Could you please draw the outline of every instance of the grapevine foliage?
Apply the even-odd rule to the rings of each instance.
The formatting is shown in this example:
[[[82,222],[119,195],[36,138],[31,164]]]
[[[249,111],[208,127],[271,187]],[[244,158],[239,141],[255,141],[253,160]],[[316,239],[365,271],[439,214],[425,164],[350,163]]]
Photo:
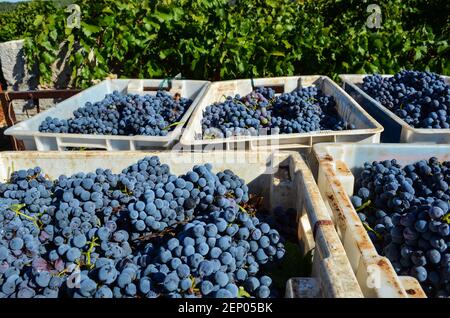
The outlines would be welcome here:
[[[248,1],[210,0],[121,1],[105,0],[91,1],[73,1],[81,7],[81,28],[68,28],[66,7],[56,7],[49,1],[36,1],[18,6],[14,12],[0,14],[0,42],[22,38],[26,39],[27,60],[38,63],[41,84],[52,81],[52,66],[61,47],[67,49],[72,72],[72,86],[87,87],[96,79],[102,79],[112,73],[122,77],[154,78],[170,76],[181,73],[188,78],[217,80],[222,79],[300,74],[325,74],[334,77],[340,73],[395,73],[404,68],[433,71],[442,74],[449,74],[448,41],[450,30],[445,13],[449,5],[448,1],[390,0],[379,4],[382,12],[381,29],[371,29],[366,26],[368,15],[366,3],[359,1],[330,1],[252,0]]]

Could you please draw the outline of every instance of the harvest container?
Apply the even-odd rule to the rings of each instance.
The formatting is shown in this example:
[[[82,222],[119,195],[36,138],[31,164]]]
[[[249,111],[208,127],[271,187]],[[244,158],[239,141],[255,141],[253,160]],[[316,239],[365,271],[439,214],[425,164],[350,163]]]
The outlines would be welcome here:
[[[215,172],[230,169],[246,181],[249,186],[250,192],[264,197],[264,205],[268,208],[278,207],[293,208],[297,210],[297,230],[299,243],[302,251],[307,252],[314,248],[313,258],[312,278],[319,291],[315,296],[322,297],[363,297],[342,245],[331,221],[312,174],[299,154],[294,152],[280,152],[276,154],[271,154],[267,152],[219,152],[199,153],[153,152],[92,152],[6,152],[0,153],[0,181],[6,181],[11,171],[21,169],[38,166],[51,178],[55,178],[61,174],[69,175],[81,171],[93,171],[99,167],[117,172],[146,156],[158,155],[162,163],[170,164],[172,174],[182,174],[191,169],[193,165],[210,162]],[[306,291],[290,288],[286,296],[293,297],[300,295],[312,295]]]
[[[366,93],[362,89],[363,78],[368,75],[347,74],[340,75],[345,91],[351,95],[368,113],[384,127],[384,131],[381,137],[382,142],[391,143],[435,143],[439,144],[446,143],[450,143],[450,129],[435,129],[415,128],[411,126],[398,116]],[[450,77],[446,76],[441,76],[447,84],[450,84]],[[384,77],[390,77],[393,75],[381,75]]]
[[[84,106],[86,102],[96,102],[102,100],[106,95],[116,90],[123,93],[142,94],[153,94],[160,89],[164,90],[173,95],[178,93],[182,96],[193,100],[192,104],[179,122],[186,122],[210,83],[206,81],[186,80],[172,80],[168,81],[159,79],[149,80],[123,79],[105,80],[95,86],[91,87],[45,111],[25,121],[21,122],[6,130],[4,134],[13,136],[24,143],[25,150],[37,150],[41,151],[56,150],[64,151],[73,148],[81,148],[113,151],[118,150],[139,150],[162,149],[168,148],[178,140],[181,134],[183,125],[179,125],[165,136],[145,136],[141,135],[131,136],[98,135],[90,134],[48,133],[39,132],[38,127],[47,116],[68,119],[73,117],[73,111]]]
[[[369,115],[339,86],[326,76],[316,75],[312,76],[301,76],[234,80],[215,82],[211,84],[190,119],[187,126],[182,135],[180,143],[184,148],[196,150],[264,149],[264,148],[298,150],[306,153],[310,152],[312,145],[321,142],[353,142],[378,143],[383,128]],[[355,125],[356,129],[352,130],[338,131],[325,130],[315,132],[257,136],[236,136],[227,138],[203,139],[201,122],[203,118],[203,112],[207,106],[224,100],[225,96],[233,96],[237,94],[243,96],[251,92],[254,88],[262,86],[273,88],[276,93],[290,92],[299,87],[306,87],[316,85],[326,94],[332,96],[336,99],[338,113],[347,121]]]
[[[365,162],[395,159],[401,164],[411,163],[434,156],[441,160],[450,160],[450,145],[410,144],[382,144],[372,145],[341,143],[335,144],[327,143],[314,146],[314,151],[319,163],[318,185],[323,198],[334,221],[336,228],[363,293],[367,297],[426,297],[417,280],[411,277],[398,276],[390,262],[387,258],[379,255],[371,241],[350,200],[350,196],[353,195],[355,178],[361,170]]]

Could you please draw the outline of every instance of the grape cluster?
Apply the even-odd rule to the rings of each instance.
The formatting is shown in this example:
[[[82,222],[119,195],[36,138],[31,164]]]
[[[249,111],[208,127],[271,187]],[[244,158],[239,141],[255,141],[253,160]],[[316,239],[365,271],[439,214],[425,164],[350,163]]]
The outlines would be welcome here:
[[[366,163],[356,183],[356,193],[351,199],[375,246],[379,253],[388,257],[398,274],[415,276],[421,284],[427,294],[434,297],[448,297],[450,293],[450,190],[450,161],[441,162],[433,157],[428,160],[422,160],[415,163],[402,166],[394,160]]]
[[[277,231],[273,229],[266,223],[260,223],[258,219],[240,211],[237,204],[233,203],[226,208],[215,207],[208,212],[197,217],[191,222],[183,226],[181,231],[154,251],[154,262],[147,269],[158,293],[168,293],[170,297],[177,298],[188,295],[195,297],[201,296],[223,298],[232,298],[240,296],[240,287],[259,298],[266,298],[270,296],[270,289],[271,279],[266,276],[257,276],[261,265],[281,259],[285,253],[283,244]]]
[[[230,137],[236,135],[243,135],[256,136],[262,134],[278,134],[301,133],[322,130],[336,130],[355,129],[354,125],[343,120],[337,112],[336,103],[332,96],[325,95],[318,88],[314,87],[299,88],[289,93],[284,93],[280,95],[276,95],[274,90],[270,88],[260,87],[243,97],[239,95],[229,96],[221,103],[215,103],[206,107],[203,113],[202,126],[204,138],[217,138]]]
[[[67,120],[48,117],[39,125],[39,132],[86,134],[115,135],[134,135],[165,136],[178,122],[192,103],[192,101],[185,98],[173,97],[167,93],[159,90],[155,95],[139,95],[125,94],[115,91],[111,94],[109,94],[101,101],[94,103],[87,102],[85,106],[77,109],[73,113],[74,117]]]
[[[276,264],[285,254],[283,240],[277,231],[244,208],[249,199],[248,187],[243,180],[229,170],[214,174],[210,164],[198,165],[179,177],[171,173],[169,166],[160,162],[158,156],[145,158],[116,174],[107,168],[88,173],[79,172],[71,176],[62,175],[52,181],[38,168],[13,172],[9,180],[0,184],[0,298],[45,298],[68,297],[80,298],[169,297],[239,297],[248,296],[265,298],[273,295],[271,288],[271,278],[262,274],[265,266]]]
[[[446,129],[450,128],[450,86],[441,78],[437,74],[429,72],[410,71],[404,70],[391,77],[384,78],[377,74],[364,77],[362,89],[410,125],[416,128],[427,128]]]

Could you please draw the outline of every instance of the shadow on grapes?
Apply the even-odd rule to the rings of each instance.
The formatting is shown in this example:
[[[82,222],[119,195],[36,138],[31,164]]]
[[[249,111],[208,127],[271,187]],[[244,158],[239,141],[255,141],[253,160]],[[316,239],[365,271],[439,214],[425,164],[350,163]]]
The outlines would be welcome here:
[[[267,268],[264,272],[273,279],[273,287],[278,292],[280,297],[284,295],[287,281],[291,278],[296,277],[310,277],[312,270],[312,263],[313,249],[309,251],[304,255],[302,253],[299,245],[291,241],[285,243],[286,254],[282,261],[271,268]]]

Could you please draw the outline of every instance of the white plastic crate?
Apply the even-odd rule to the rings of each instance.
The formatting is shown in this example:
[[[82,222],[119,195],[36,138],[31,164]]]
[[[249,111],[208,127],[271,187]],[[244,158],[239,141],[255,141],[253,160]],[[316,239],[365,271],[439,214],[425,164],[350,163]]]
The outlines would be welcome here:
[[[209,81],[183,80],[172,80],[168,81],[157,79],[150,80],[128,79],[117,79],[115,80],[105,80],[67,99],[53,107],[25,121],[21,122],[6,130],[4,135],[10,135],[24,142],[25,150],[37,150],[41,151],[56,150],[66,150],[70,148],[80,148],[104,150],[141,150],[166,149],[172,146],[179,138],[182,132],[183,124],[177,126],[165,136],[145,136],[141,135],[131,136],[100,135],[90,134],[48,133],[39,132],[38,127],[47,116],[65,119],[73,118],[73,111],[80,107],[84,107],[86,102],[96,102],[104,99],[105,95],[117,90],[124,93],[141,94],[154,94],[160,88],[167,90],[172,95],[178,93],[183,97],[189,98],[194,101],[179,122],[186,122],[203,95],[209,85]]]
[[[5,181],[13,170],[23,169],[38,166],[52,179],[62,174],[70,175],[79,171],[93,171],[99,167],[117,172],[146,156],[158,155],[162,163],[169,163],[172,173],[177,174],[185,173],[195,165],[208,162],[212,163],[214,172],[230,169],[247,182],[250,192],[264,197],[264,207],[271,209],[278,206],[296,209],[298,222],[297,228],[299,243],[305,253],[314,248],[312,278],[316,287],[316,293],[290,288],[287,297],[307,296],[324,297],[362,297],[361,291],[339,238],[331,221],[312,174],[299,154],[294,152],[280,152],[274,155],[267,152],[229,152],[189,153],[161,152],[92,152],[0,152],[0,181]]]
[[[365,162],[379,161],[391,159],[395,159],[402,165],[415,162],[422,159],[429,159],[432,155],[442,160],[450,160],[450,145],[410,144],[384,144],[370,145],[341,143],[335,144],[328,143],[315,145],[314,150],[319,164],[318,185],[323,198],[335,223],[337,231],[343,244],[350,262],[363,292],[366,297],[426,297],[417,280],[411,277],[398,276],[388,259],[379,255],[372,243],[350,200],[350,196],[353,195],[355,178],[361,170]]]
[[[339,76],[343,83],[343,88],[372,116],[384,127],[384,131],[382,135],[382,142],[420,143],[435,143],[439,144],[446,143],[450,143],[450,129],[435,129],[415,128],[411,126],[398,116],[366,93],[362,89],[363,78],[368,75],[344,74]],[[450,77],[446,76],[441,76],[447,84],[450,84]],[[381,75],[384,77],[390,77],[393,75]]]
[[[313,144],[321,142],[353,142],[378,143],[383,128],[369,115],[339,86],[326,76],[316,75],[312,76],[300,76],[235,80],[215,82],[211,84],[190,119],[187,126],[182,135],[180,142],[182,147],[197,151],[205,150],[258,149],[271,148],[269,149],[298,150],[304,152],[309,152]],[[299,87],[306,87],[316,85],[326,94],[332,96],[336,99],[338,113],[346,120],[355,125],[357,129],[340,131],[323,130],[315,132],[257,136],[235,136],[227,138],[203,139],[201,122],[203,118],[203,112],[206,107],[216,102],[224,101],[225,96],[233,96],[237,94],[243,96],[251,92],[254,88],[262,86],[273,88],[277,93],[290,92]]]

